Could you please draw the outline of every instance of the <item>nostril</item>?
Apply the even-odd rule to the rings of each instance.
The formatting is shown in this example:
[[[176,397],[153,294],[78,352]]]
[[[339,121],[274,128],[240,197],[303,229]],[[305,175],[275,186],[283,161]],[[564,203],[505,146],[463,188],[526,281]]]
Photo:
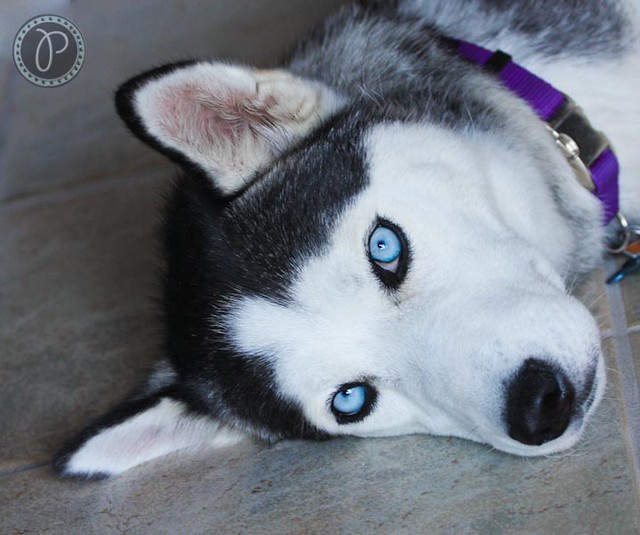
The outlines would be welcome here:
[[[538,359],[531,358],[526,360],[508,384],[506,396],[506,421],[510,438],[529,445],[540,445],[561,436],[568,426],[575,409],[575,389],[561,370]]]
[[[557,381],[554,381],[555,384],[549,382],[551,388],[543,390],[541,397],[542,401],[541,409],[541,413],[553,416],[553,415],[564,414],[569,409],[572,404],[572,400],[573,396],[568,392],[568,388]]]

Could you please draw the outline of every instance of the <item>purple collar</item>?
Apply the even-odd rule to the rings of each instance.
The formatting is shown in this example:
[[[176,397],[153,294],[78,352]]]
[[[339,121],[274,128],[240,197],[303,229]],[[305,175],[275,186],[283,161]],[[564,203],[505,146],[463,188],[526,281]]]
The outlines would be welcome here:
[[[609,223],[618,213],[619,205],[618,183],[619,167],[617,159],[605,136],[594,129],[582,112],[569,97],[511,60],[510,56],[500,51],[493,52],[471,43],[457,40],[452,41],[463,58],[482,67],[496,75],[505,87],[527,102],[543,121],[547,123],[552,134],[572,166],[580,183],[599,199],[603,207],[603,224]]]

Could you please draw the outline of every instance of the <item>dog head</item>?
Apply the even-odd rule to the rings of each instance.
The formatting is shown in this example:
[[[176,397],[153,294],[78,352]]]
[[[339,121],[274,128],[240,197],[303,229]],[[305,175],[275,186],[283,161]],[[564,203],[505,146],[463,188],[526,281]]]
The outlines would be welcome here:
[[[282,71],[263,71],[217,63],[204,62],[175,65],[147,73],[125,84],[116,97],[119,111],[133,132],[185,169],[167,209],[165,236],[168,259],[164,298],[169,359],[158,366],[143,389],[69,443],[54,462],[62,475],[107,476],[171,451],[198,443],[231,444],[249,433],[268,439],[353,435],[365,437],[423,433],[464,437],[519,455],[549,454],[574,445],[604,390],[605,376],[597,326],[585,307],[567,293],[566,285],[576,270],[576,227],[600,237],[598,204],[574,182],[571,170],[528,107],[480,74],[457,96],[450,87],[440,109],[432,94],[428,107],[402,96],[384,101],[340,93],[326,85]]]

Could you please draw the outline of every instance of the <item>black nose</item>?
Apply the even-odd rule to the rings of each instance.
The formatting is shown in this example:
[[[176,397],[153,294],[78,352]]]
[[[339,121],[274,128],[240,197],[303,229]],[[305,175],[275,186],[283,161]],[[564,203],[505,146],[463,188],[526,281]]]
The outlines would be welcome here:
[[[507,386],[506,407],[506,420],[509,436],[522,443],[530,445],[540,445],[561,436],[568,426],[575,408],[575,390],[562,371],[540,359],[530,358],[523,364]]]

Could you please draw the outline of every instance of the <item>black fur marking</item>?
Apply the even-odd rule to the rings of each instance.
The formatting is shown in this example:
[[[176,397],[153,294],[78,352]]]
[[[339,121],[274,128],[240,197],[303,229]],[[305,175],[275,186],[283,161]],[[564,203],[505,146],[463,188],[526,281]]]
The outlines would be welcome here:
[[[183,386],[183,396],[192,408],[214,416],[226,424],[247,429],[265,438],[322,438],[327,435],[309,424],[296,404],[280,395],[267,359],[257,355],[239,355],[218,324],[227,314],[227,303],[237,295],[256,296],[283,303],[290,299],[288,292],[300,266],[308,259],[325,251],[334,226],[343,210],[368,182],[359,139],[363,129],[360,114],[347,111],[330,122],[305,141],[281,157],[244,193],[231,202],[223,203],[211,192],[198,175],[185,174],[179,181],[167,207],[165,229],[165,248],[167,255],[164,298],[168,354]]]
[[[335,221],[349,201],[365,184],[365,172],[358,145],[359,134],[362,130],[357,115],[335,119],[283,156],[266,172],[252,180],[247,192],[224,200],[203,171],[179,153],[160,144],[147,132],[133,107],[133,95],[147,80],[159,77],[193,62],[184,62],[151,70],[124,84],[116,94],[116,106],[123,120],[138,137],[179,164],[185,171],[175,187],[166,209],[164,237],[167,265],[164,281],[164,314],[168,355],[178,373],[182,400],[194,411],[214,416],[229,425],[251,430],[264,438],[297,437],[323,438],[327,435],[309,425],[296,405],[277,394],[271,369],[259,356],[238,355],[212,322],[225,316],[225,302],[237,294],[261,296],[280,301],[288,299],[287,292],[298,266],[307,258],[323,252]],[[264,238],[265,231],[270,233],[269,239]]]

